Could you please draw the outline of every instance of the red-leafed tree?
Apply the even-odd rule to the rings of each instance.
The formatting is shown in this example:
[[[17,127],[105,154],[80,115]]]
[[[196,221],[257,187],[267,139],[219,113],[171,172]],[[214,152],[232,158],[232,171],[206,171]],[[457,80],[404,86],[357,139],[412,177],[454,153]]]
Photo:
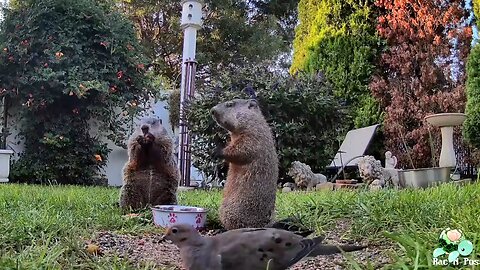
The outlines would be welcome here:
[[[432,113],[449,112],[463,112],[465,105],[465,61],[470,49],[472,30],[468,20],[469,12],[464,8],[465,0],[377,0],[375,4],[383,11],[378,18],[377,32],[387,42],[387,49],[378,59],[378,69],[371,82],[370,88],[374,96],[380,101],[386,112],[384,123],[387,149],[392,151],[399,158],[399,165],[404,168],[439,166],[431,163],[439,156],[440,142],[440,131],[436,128],[430,127],[434,148],[431,152],[429,126],[424,120],[425,116]]]

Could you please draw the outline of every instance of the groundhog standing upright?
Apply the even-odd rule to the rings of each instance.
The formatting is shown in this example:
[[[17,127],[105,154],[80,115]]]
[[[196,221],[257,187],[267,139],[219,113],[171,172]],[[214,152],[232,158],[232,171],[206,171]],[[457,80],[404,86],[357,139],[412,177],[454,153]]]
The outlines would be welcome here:
[[[278,159],[272,133],[256,101],[252,99],[234,99],[214,106],[211,110],[213,117],[218,124],[230,133],[230,141],[225,148],[216,150],[215,154],[229,163],[227,178],[224,188],[222,201],[219,212],[220,220],[223,226],[228,230],[251,227],[265,227],[272,223],[274,216],[278,170]]]
[[[120,194],[120,207],[124,210],[137,210],[146,206],[165,204],[171,205],[177,203],[176,194],[179,178],[179,173],[173,151],[173,142],[159,119],[149,117],[142,120],[135,131],[130,137],[128,141],[128,153],[129,159],[123,169],[123,184]]]

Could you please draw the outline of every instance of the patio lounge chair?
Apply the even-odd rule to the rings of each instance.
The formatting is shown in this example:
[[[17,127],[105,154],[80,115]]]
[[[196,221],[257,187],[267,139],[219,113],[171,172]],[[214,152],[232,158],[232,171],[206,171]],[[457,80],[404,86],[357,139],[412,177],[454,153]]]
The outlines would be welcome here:
[[[337,172],[330,181],[334,181],[346,167],[356,167],[360,158],[364,156],[367,149],[370,144],[375,133],[377,129],[380,125],[376,124],[374,125],[352,130],[348,132],[335,156],[328,167],[325,168],[329,170],[335,169]]]

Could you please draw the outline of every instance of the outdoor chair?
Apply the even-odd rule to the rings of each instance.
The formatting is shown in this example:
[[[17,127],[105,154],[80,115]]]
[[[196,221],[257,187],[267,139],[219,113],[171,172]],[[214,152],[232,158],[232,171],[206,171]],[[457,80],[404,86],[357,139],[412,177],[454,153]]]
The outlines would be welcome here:
[[[371,143],[376,131],[380,125],[378,124],[373,125],[357,129],[351,130],[348,132],[335,156],[332,160],[330,164],[326,168],[327,171],[336,171],[335,175],[328,181],[332,182],[335,181],[340,174],[347,168],[353,168],[358,166],[358,160],[365,155],[368,148]]]

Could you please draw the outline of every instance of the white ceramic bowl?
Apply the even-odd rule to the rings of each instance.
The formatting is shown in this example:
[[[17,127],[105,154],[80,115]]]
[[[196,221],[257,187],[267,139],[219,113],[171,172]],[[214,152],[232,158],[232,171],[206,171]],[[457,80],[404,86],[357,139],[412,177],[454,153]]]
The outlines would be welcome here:
[[[173,224],[189,224],[198,229],[203,229],[205,225],[207,213],[206,209],[197,207],[177,205],[157,205],[151,208],[153,213],[153,220],[155,225],[165,228]]]

